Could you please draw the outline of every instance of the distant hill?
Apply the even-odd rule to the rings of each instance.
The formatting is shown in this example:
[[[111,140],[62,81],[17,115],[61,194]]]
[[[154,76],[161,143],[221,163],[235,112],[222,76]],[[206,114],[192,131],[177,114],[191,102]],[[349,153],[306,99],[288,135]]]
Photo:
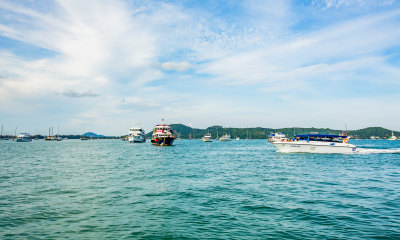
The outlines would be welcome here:
[[[181,124],[170,124],[171,128],[173,129],[176,136],[184,139],[188,139],[190,134],[192,139],[198,139],[202,137],[207,133],[211,134],[213,139],[214,138],[220,137],[224,134],[229,133],[232,138],[238,137],[242,139],[248,138],[257,139],[266,139],[270,133],[277,132],[281,132],[290,138],[294,136],[294,135],[303,134],[317,133],[322,134],[340,134],[344,131],[326,128],[298,128],[294,127],[290,128],[283,128],[277,129],[256,127],[254,128],[225,128],[221,126],[212,126],[205,129],[192,128],[188,126]],[[382,138],[386,138],[392,135],[392,131],[381,127],[371,127],[357,130],[348,130],[346,134],[355,138],[368,139],[372,136],[376,136]],[[146,138],[151,138],[152,132],[146,134]],[[394,131],[394,135],[400,136],[400,132]]]
[[[82,134],[86,137],[101,138],[103,138],[106,136],[102,135],[99,135],[95,133],[91,132],[87,132],[87,133]]]

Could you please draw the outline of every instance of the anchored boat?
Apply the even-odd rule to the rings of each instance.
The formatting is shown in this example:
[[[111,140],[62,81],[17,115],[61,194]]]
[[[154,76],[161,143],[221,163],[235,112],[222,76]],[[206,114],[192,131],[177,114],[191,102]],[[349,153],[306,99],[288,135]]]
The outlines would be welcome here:
[[[211,135],[212,134],[208,133],[204,135],[202,139],[203,142],[212,142]]]
[[[312,134],[307,135],[298,135],[293,139],[289,139],[285,138],[272,142],[273,145],[279,149],[279,152],[294,153],[294,152],[301,153],[301,152],[308,153],[352,153],[357,152],[357,148],[354,144],[349,144],[349,136],[334,135]]]
[[[390,140],[397,140],[398,138],[393,134],[393,130],[392,132],[392,136],[387,139]]]
[[[32,140],[31,135],[28,133],[20,133],[15,139],[16,142],[31,142]]]
[[[142,143],[146,141],[145,134],[145,132],[143,128],[139,127],[132,127],[129,132],[128,139],[130,143]]]
[[[220,138],[218,139],[221,141],[231,141],[232,140],[230,136],[230,134],[225,134]]]
[[[287,139],[285,135],[285,134],[279,132],[277,133],[271,133],[269,136],[269,137],[268,141],[271,142],[281,141]]]
[[[151,143],[154,145],[165,146],[171,146],[176,138],[173,133],[173,131],[170,127],[170,125],[165,124],[163,118],[162,123],[163,124],[159,124],[154,127],[152,136]]]

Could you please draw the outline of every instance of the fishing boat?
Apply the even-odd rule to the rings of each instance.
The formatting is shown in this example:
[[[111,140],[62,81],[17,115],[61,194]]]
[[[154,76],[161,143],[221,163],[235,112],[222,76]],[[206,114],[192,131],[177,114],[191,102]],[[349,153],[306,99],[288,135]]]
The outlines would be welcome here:
[[[143,128],[139,127],[133,127],[129,129],[128,140],[131,143],[144,143],[146,140],[145,136],[145,132]]]
[[[285,134],[278,132],[276,133],[271,133],[269,136],[268,141],[270,142],[283,141],[281,140],[287,139],[285,135]]]
[[[287,138],[272,142],[273,145],[278,148],[279,152],[292,153],[341,153],[352,153],[357,152],[357,148],[354,144],[349,144],[349,136],[334,135],[314,134],[308,134],[306,135],[296,135],[294,139],[287,139]]]
[[[393,134],[393,130],[392,132],[392,136],[387,139],[390,140],[397,140],[397,137]]]
[[[152,137],[151,142],[153,145],[164,146],[171,146],[176,138],[173,133],[173,131],[170,127],[170,125],[164,123],[164,119],[162,119],[162,123],[160,124],[158,124],[154,127]]]
[[[208,133],[204,135],[202,139],[203,142],[212,142],[212,138],[210,133]]]
[[[20,133],[15,139],[16,142],[31,142],[32,140],[31,135],[28,133]]]
[[[221,141],[231,141],[232,140],[230,136],[230,134],[225,134],[220,138],[218,139]]]

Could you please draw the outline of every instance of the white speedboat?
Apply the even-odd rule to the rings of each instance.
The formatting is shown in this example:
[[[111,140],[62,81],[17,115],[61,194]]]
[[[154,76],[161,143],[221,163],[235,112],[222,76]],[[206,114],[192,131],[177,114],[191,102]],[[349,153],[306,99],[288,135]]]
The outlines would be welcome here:
[[[230,134],[225,134],[220,138],[218,139],[221,141],[231,141],[232,140],[230,136]]]
[[[203,142],[212,142],[211,135],[212,134],[208,133],[204,135],[202,139]]]
[[[277,132],[279,133],[271,133],[269,136],[268,141],[270,142],[274,142],[281,141],[287,139],[285,135],[286,134],[281,133]]]
[[[28,133],[20,133],[15,139],[16,142],[31,142],[32,140],[31,135]]]
[[[354,153],[358,151],[355,145],[349,143],[349,137],[345,136],[335,135],[310,134],[308,135],[298,135],[292,140],[288,139],[284,139],[277,141],[272,142],[273,145],[279,149],[279,152],[292,153],[296,152],[297,153]]]
[[[131,143],[142,143],[146,141],[145,134],[145,132],[143,128],[139,127],[133,127],[129,129],[128,141]]]
[[[163,118],[162,123],[163,124],[159,124],[154,127],[152,137],[151,142],[153,145],[166,146],[171,146],[176,138],[174,134],[173,135],[173,131],[170,127],[170,125],[165,124]]]
[[[387,139],[390,140],[397,140],[397,137],[393,134],[393,130],[392,132],[392,136]]]

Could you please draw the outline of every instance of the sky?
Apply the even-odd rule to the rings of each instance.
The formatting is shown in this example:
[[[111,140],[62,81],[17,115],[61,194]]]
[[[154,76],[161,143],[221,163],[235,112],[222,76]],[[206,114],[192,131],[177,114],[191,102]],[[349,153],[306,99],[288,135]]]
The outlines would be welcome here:
[[[375,126],[400,131],[400,0],[309,0],[305,1],[277,0],[171,0],[167,1],[147,0],[26,0],[16,1],[0,0],[0,122],[4,127],[4,133],[24,132],[47,134],[50,127],[61,134],[79,134],[90,131],[106,135],[125,135],[129,127],[140,125],[149,131],[164,118],[167,123],[180,123],[196,128],[205,128],[215,125],[227,127],[261,127],[272,128],[295,127],[315,127],[352,130]]]

